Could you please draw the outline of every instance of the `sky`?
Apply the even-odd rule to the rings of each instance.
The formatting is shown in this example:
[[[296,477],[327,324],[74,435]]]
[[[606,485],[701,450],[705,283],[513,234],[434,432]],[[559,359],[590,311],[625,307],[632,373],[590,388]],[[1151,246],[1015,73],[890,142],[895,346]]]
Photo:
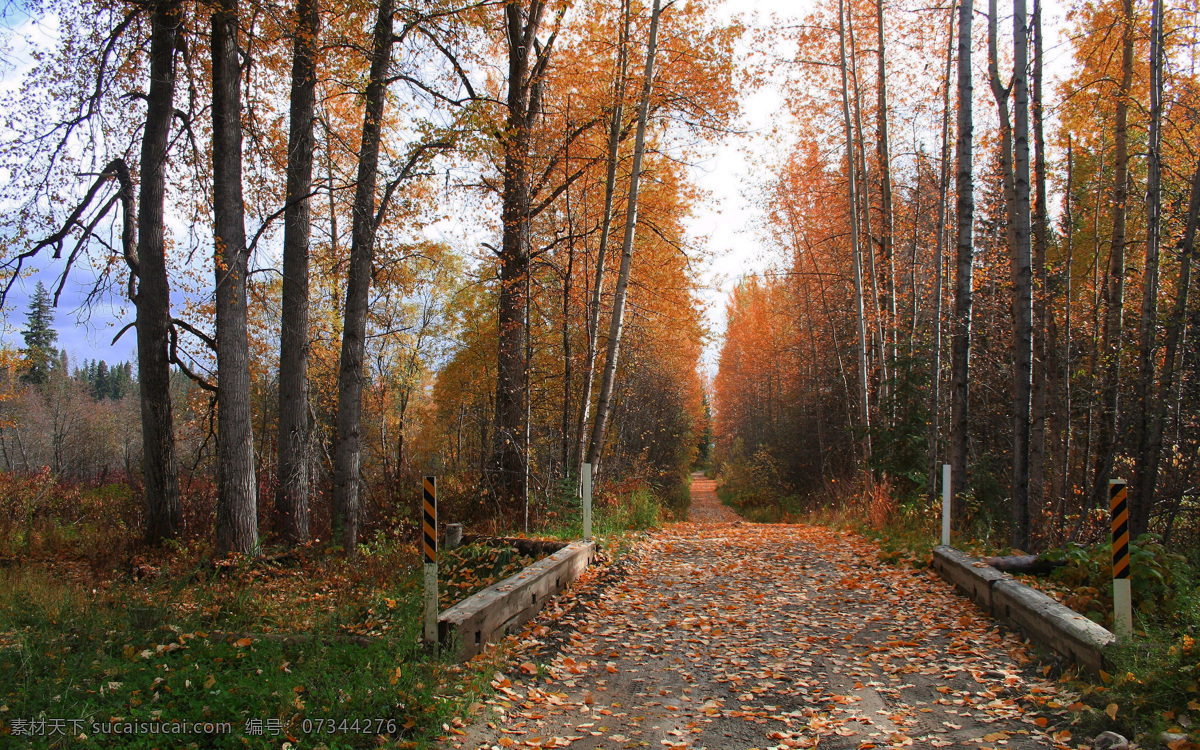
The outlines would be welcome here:
[[[704,370],[713,374],[724,324],[724,306],[730,290],[745,274],[762,271],[775,262],[762,239],[762,214],[754,198],[767,175],[762,172],[775,145],[767,136],[778,126],[786,126],[782,95],[778,87],[765,86],[752,93],[743,103],[742,135],[732,135],[693,166],[693,178],[705,194],[688,226],[694,242],[705,245],[713,261],[702,269],[703,294],[713,336],[704,354]],[[87,278],[69,279],[56,318],[60,347],[66,349],[72,361],[97,358],[113,362],[135,359],[135,337],[131,331],[113,346],[112,337],[134,314],[130,305],[104,304],[84,315],[77,305],[87,287]],[[724,18],[739,14],[751,29],[796,22],[806,15],[814,0],[726,0],[719,8]],[[57,282],[57,272],[49,269],[18,284],[10,296],[8,318],[1,335],[19,347],[23,343],[18,333],[36,280],[40,279],[51,289]],[[1047,56],[1051,76],[1069,60],[1064,40],[1059,37],[1063,27],[1060,0],[1046,2]],[[23,50],[10,42],[0,61],[0,90],[13,87]],[[0,18],[0,27],[10,27],[19,16],[9,13]],[[742,40],[742,53],[752,52],[750,33]]]

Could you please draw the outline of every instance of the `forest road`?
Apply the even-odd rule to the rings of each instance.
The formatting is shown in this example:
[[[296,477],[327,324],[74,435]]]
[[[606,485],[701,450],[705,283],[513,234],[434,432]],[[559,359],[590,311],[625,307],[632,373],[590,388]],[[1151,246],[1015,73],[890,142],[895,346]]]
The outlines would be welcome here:
[[[893,567],[878,562],[875,548],[859,536],[816,526],[744,523],[717,501],[712,481],[694,477],[691,521],[657,530],[621,561],[598,574],[590,573],[521,632],[514,659],[492,680],[499,692],[447,738],[447,748],[771,748],[841,748],[930,747],[1003,748],[1066,747],[1071,735],[1055,728],[1071,698],[1042,676],[1018,637],[998,625],[930,572]]]

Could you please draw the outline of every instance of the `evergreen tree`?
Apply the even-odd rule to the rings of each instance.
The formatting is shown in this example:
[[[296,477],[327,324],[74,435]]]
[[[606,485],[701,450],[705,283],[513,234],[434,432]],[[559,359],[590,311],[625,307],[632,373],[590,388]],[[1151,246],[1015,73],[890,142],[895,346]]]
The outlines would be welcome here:
[[[92,395],[94,400],[100,400],[113,397],[112,390],[112,385],[109,369],[105,361],[101,360],[98,364],[94,364],[92,370],[91,385]]]
[[[25,358],[26,370],[22,377],[23,381],[42,386],[47,381],[50,371],[57,361],[59,354],[54,345],[57,341],[58,335],[53,326],[53,300],[42,283],[38,282],[27,312],[27,326],[22,332],[26,347]]]

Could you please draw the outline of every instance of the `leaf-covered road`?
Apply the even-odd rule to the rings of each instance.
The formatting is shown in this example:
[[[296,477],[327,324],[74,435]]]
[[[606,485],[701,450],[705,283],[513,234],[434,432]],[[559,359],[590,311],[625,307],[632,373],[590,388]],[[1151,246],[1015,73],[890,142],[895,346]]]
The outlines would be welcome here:
[[[588,580],[523,632],[517,658],[494,683],[500,688],[491,713],[450,737],[452,747],[691,748],[1054,747],[1071,739],[1053,728],[1069,698],[1038,676],[1022,643],[928,572],[881,566],[872,547],[858,536],[813,526],[693,522],[673,525],[653,534],[618,572]],[[723,512],[708,481],[694,483],[693,516],[711,520]]]

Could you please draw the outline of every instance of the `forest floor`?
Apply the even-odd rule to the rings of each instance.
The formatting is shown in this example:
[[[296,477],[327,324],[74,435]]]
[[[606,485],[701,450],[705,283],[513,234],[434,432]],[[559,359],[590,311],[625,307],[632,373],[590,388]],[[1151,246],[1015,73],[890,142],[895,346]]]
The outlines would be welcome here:
[[[654,532],[638,549],[552,606],[526,629],[505,668],[492,679],[498,692],[475,723],[453,730],[449,748],[571,747],[586,750],[597,748],[939,747],[1000,748],[1072,747],[1066,708],[1077,699],[1045,675],[1022,643],[929,572],[880,565],[875,547],[857,535],[818,526],[744,523],[718,502],[712,481],[695,476],[689,520]]]

